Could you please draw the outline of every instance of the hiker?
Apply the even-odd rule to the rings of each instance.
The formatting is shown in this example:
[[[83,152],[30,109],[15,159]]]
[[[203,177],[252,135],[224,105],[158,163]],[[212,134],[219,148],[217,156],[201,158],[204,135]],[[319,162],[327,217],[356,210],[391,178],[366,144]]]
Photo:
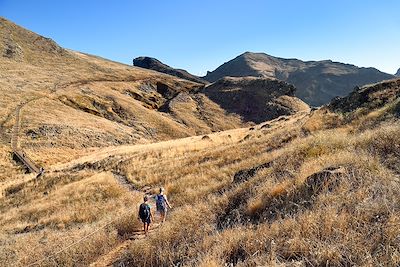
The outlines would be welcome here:
[[[140,205],[139,210],[139,218],[143,223],[143,228],[146,236],[149,230],[149,226],[153,218],[150,205],[148,203],[148,196],[144,196],[144,202]]]
[[[156,196],[156,206],[157,210],[160,214],[161,215],[162,223],[165,222],[167,211],[167,206],[168,208],[172,208],[172,207],[168,201],[167,197],[164,193],[164,188],[160,188],[159,194],[157,195]]]

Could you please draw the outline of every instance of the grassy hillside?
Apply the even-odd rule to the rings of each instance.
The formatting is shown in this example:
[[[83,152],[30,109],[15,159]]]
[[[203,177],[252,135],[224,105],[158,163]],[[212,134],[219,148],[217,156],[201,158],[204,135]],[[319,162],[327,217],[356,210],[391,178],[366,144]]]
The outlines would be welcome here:
[[[87,265],[110,253],[115,247],[124,244],[124,249],[113,255],[112,262],[133,266],[224,266],[231,264],[238,266],[276,265],[287,266],[319,266],[378,265],[395,266],[400,263],[399,223],[400,127],[398,111],[400,92],[395,83],[362,88],[359,92],[367,92],[367,99],[373,99],[378,92],[383,92],[380,105],[368,105],[368,101],[351,110],[336,109],[332,106],[313,111],[279,118],[253,127],[151,144],[105,148],[65,164],[55,164],[40,181],[21,175],[5,189],[1,204],[2,256],[4,266],[13,263],[22,266],[47,256],[97,230],[92,236],[42,262],[42,266],[73,265]],[[135,218],[136,209],[146,188],[154,189],[164,186],[174,207],[166,223],[152,232],[146,239],[128,239],[140,226]],[[138,191],[130,191],[120,183],[121,179]],[[345,104],[349,98],[339,100]]]
[[[208,95],[207,89],[221,91],[217,96],[235,97],[232,91],[244,91],[249,94],[246,87],[204,88],[199,84],[151,71],[124,65],[93,56],[64,49],[52,41],[19,27],[4,19],[0,19],[0,89],[2,94],[0,116],[0,266],[106,266],[112,264],[123,266],[241,266],[279,265],[284,266],[378,266],[396,266],[400,264],[400,214],[399,210],[400,140],[400,79],[359,88],[347,97],[334,100],[330,105],[312,111],[301,101],[274,90],[280,96],[269,103],[283,109],[294,102],[296,110],[289,110],[286,114],[258,124],[244,119],[242,111],[231,110]],[[165,224],[155,226],[146,239],[139,231],[141,226],[136,217],[138,206],[144,194],[154,193],[161,186],[165,187],[173,207]],[[21,165],[11,158],[10,138],[15,119],[15,108],[22,103],[20,145],[33,160],[46,168],[45,174],[39,178],[25,173]],[[247,104],[264,105],[260,102]]]
[[[10,143],[12,128],[15,123],[15,111],[18,105],[22,105],[21,118],[20,144],[35,161],[46,167],[56,162],[67,161],[84,153],[103,147],[130,144],[146,143],[190,136],[203,133],[240,127],[247,125],[239,116],[228,114],[212,101],[206,99],[187,112],[179,112],[179,108],[169,111],[170,101],[177,102],[179,93],[186,93],[195,97],[196,93],[203,85],[156,72],[129,66],[62,48],[53,41],[22,28],[5,19],[0,18],[0,89],[2,96],[0,108],[0,183],[4,182],[7,177],[15,175],[20,171],[12,162],[10,156]],[[197,109],[206,110],[200,114]]]
[[[140,144],[179,138],[248,126],[255,123],[244,118],[245,114],[229,112],[202,92],[204,85],[153,71],[121,64],[98,57],[64,49],[52,40],[39,35],[16,25],[4,18],[0,18],[0,90],[2,94],[0,109],[0,171],[0,185],[6,180],[7,176],[16,174],[20,171],[12,162],[10,156],[10,143],[17,107],[21,104],[21,120],[20,143],[30,157],[40,165],[46,167],[57,162],[65,162],[85,153],[104,147],[128,144]],[[277,110],[272,117],[282,115]],[[272,118],[270,114],[261,118]],[[269,87],[260,89],[268,91]],[[259,100],[266,102],[268,98]]]
[[[224,266],[231,264],[238,266],[280,265],[285,266],[346,266],[350,265],[373,266],[397,266],[400,262],[399,224],[400,220],[399,200],[400,130],[398,107],[400,92],[398,87],[392,100],[361,115],[356,111],[349,113],[332,113],[327,107],[306,116],[258,126],[233,147],[225,145],[199,154],[192,154],[189,159],[177,163],[180,171],[176,174],[176,165],[167,170],[162,165],[154,174],[144,170],[126,167],[125,174],[136,183],[166,184],[172,201],[176,206],[170,220],[162,229],[145,240],[133,242],[128,253],[120,262],[128,263],[132,266],[149,265],[167,266],[180,263],[186,266]],[[137,181],[138,177],[147,177]]]

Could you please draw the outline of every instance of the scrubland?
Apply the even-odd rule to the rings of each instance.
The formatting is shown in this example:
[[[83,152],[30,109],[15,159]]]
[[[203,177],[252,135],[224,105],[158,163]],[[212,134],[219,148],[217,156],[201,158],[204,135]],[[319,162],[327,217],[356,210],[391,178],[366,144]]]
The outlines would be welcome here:
[[[280,265],[287,266],[347,266],[352,265],[375,266],[398,266],[400,259],[399,225],[400,221],[399,204],[400,126],[397,120],[381,122],[372,129],[359,129],[350,124],[331,129],[319,130],[304,134],[306,127],[314,127],[312,116],[302,127],[284,128],[280,131],[244,142],[228,149],[221,154],[217,151],[208,151],[180,163],[179,167],[161,166],[154,174],[137,172],[131,167],[127,168],[128,176],[139,177],[156,185],[165,184],[173,202],[179,207],[174,210],[170,219],[162,230],[146,239],[133,243],[127,257],[119,261],[136,266],[171,266],[181,264],[188,266],[223,266],[231,264],[238,266]],[[286,139],[285,135],[294,137],[292,141],[280,148],[270,148]]]
[[[57,165],[40,180],[28,180],[8,186],[2,198],[2,256],[4,265],[14,263],[23,266],[49,256],[53,256],[41,262],[41,266],[85,266],[105,254],[140,227],[136,218],[137,207],[143,195],[141,189],[165,187],[173,207],[166,223],[154,231],[146,238],[129,241],[129,247],[114,259],[115,264],[124,264],[130,266],[260,266],[346,266],[353,265],[374,266],[378,265],[395,266],[400,263],[399,223],[400,126],[396,109],[385,106],[365,114],[331,112],[328,108],[281,118],[252,127],[147,145],[127,146],[90,153],[70,163]],[[56,255],[51,254],[93,232],[97,231],[88,238]],[[117,182],[116,176],[122,177],[138,191],[130,191]]]
[[[400,266],[400,260],[400,179],[400,79],[362,88],[343,100],[334,100],[330,105],[310,111],[302,106],[296,114],[281,117],[256,125],[237,114],[226,112],[220,105],[198,92],[199,84],[60,48],[56,43],[0,18],[0,51],[12,51],[0,59],[0,87],[2,95],[0,110],[0,266],[102,266],[112,264],[119,266]],[[160,186],[164,187],[173,206],[165,224],[152,230],[146,238],[136,235],[141,226],[137,218],[137,209],[144,194],[154,193]],[[47,172],[41,177],[24,173],[24,168],[12,159],[10,142],[16,107],[23,103],[19,142],[27,154]],[[102,261],[104,255],[112,255],[111,262]],[[276,106],[286,106],[284,97]]]

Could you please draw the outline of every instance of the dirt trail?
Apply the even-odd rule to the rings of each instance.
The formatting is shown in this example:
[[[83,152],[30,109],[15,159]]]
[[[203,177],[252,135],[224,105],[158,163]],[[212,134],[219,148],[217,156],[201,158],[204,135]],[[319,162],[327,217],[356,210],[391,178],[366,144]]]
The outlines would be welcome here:
[[[124,240],[110,251],[106,254],[100,257],[94,262],[89,266],[96,267],[111,266],[123,256],[124,252],[128,249],[130,245],[137,240],[144,239],[145,237],[143,233],[142,229],[136,229],[128,239]],[[112,173],[120,185],[126,188],[132,192],[138,193],[144,193],[148,195],[152,195],[152,188],[148,187],[143,188],[140,190],[134,187],[126,177],[117,173]],[[291,116],[287,118],[287,123],[298,123],[302,121],[310,112],[305,112],[295,116]],[[152,227],[150,230],[150,235],[158,231],[159,224],[156,223],[151,225]],[[152,196],[150,201],[152,208],[156,205],[153,197]],[[276,121],[272,121],[273,124]]]
[[[123,241],[107,253],[101,256],[94,262],[89,265],[91,267],[100,267],[113,266],[114,263],[119,260],[124,253],[134,241],[139,240],[146,238],[144,234],[142,229],[137,229],[129,238]],[[148,231],[150,235],[154,233],[158,230],[159,224],[155,223],[156,224],[152,224],[152,228]]]
[[[90,264],[90,267],[100,267],[111,266],[117,261],[118,261],[131,244],[137,240],[140,240],[146,238],[143,231],[142,227],[134,230],[132,234],[126,238],[120,241],[120,243],[107,253],[101,256],[94,262]],[[114,177],[122,187],[124,187],[133,193],[138,193],[150,195],[152,191],[150,187],[146,187],[141,190],[136,189],[129,181],[125,176],[113,172]],[[156,222],[160,219],[155,215],[155,202],[154,197],[151,196],[149,201],[152,208],[152,212]],[[152,222],[154,223],[150,224],[149,235],[154,234],[158,229],[161,224]]]

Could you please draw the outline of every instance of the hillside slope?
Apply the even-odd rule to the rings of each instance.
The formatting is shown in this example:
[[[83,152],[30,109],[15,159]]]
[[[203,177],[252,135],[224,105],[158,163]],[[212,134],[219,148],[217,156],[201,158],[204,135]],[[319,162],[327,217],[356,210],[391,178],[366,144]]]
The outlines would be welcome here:
[[[291,115],[297,112],[309,110],[308,104],[293,96],[296,90],[293,86],[281,81],[271,79],[250,77],[242,78],[225,77],[206,87],[203,91],[205,95],[218,104],[225,110],[231,113],[241,114],[244,120],[259,123],[266,120],[270,120],[278,117],[282,115]]]
[[[199,83],[204,83],[205,85],[208,81],[202,79],[201,78],[191,74],[185,70],[173,68],[165,64],[154,58],[148,57],[140,57],[133,59],[133,65],[139,67],[156,71],[174,76],[191,81]]]
[[[205,85],[150,70],[125,65],[94,56],[65,49],[53,41],[23,28],[1,17],[0,22],[0,88],[2,95],[0,110],[1,121],[0,142],[1,163],[0,169],[5,171],[9,168],[15,171],[8,157],[16,108],[21,104],[22,124],[19,138],[21,146],[28,147],[28,154],[41,165],[45,166],[60,161],[65,161],[86,151],[112,145],[146,143],[190,136],[241,127],[284,114],[279,112],[271,114],[259,114],[250,121],[240,112],[230,112],[221,107],[221,103],[212,100],[202,92]]]
[[[337,112],[352,112],[358,109],[358,113],[364,112],[364,113],[381,108],[390,103],[395,105],[400,97],[400,79],[395,79],[379,83],[365,86],[357,88],[351,93],[348,96],[334,99],[328,106],[331,109]],[[397,110],[398,113],[400,110]]]
[[[346,97],[335,99],[330,105],[311,110],[301,101],[293,97],[294,87],[285,82],[263,78],[224,78],[208,86],[152,71],[120,64],[97,57],[63,49],[52,41],[19,27],[5,19],[0,19],[0,115],[0,266],[174,266],[400,266],[400,78],[360,87]],[[136,218],[143,195],[155,194],[163,186],[173,207],[168,214],[167,220],[160,228],[158,214],[146,239],[141,232],[142,224]],[[31,157],[46,168],[45,175],[25,174],[21,166],[11,158],[10,138],[15,119],[15,108],[22,103],[19,143]],[[267,120],[271,114],[262,108],[278,107],[272,119],[255,125],[251,108],[256,108]]]
[[[352,91],[354,87],[393,78],[395,76],[378,71],[379,70],[372,68],[360,68],[353,65],[345,64],[328,60],[320,61],[303,61],[296,59],[287,59],[275,57],[262,53],[256,53],[246,52],[220,66],[215,70],[207,73],[204,79],[213,82],[225,76],[241,77],[248,76],[274,78],[282,80],[292,84],[298,89],[295,95],[310,105],[317,106],[328,103],[333,97],[346,95]]]
[[[194,266],[325,266],[327,262],[332,266],[398,266],[400,262],[399,224],[400,220],[400,152],[399,79],[361,88],[348,97],[337,100],[341,104],[281,117],[252,127],[150,144],[117,146],[91,152],[64,164],[53,165],[40,180],[21,175],[5,188],[0,206],[1,244],[0,256],[3,266],[25,266],[39,260],[42,266],[67,266],[82,265],[105,266],[110,264],[128,266],[167,266],[171,265]],[[141,225],[135,218],[142,195],[153,193],[163,185],[173,206],[163,227],[154,227],[146,239],[137,235]],[[358,106],[348,107],[352,99],[362,99]]]
[[[219,108],[219,113],[190,118],[198,124],[186,125],[170,113],[162,112],[164,106],[181,92],[195,92],[204,85],[156,72],[121,64],[97,57],[62,48],[53,41],[16,25],[1,17],[0,23],[0,90],[2,95],[0,109],[1,124],[0,138],[1,168],[3,174],[15,168],[10,161],[9,157],[12,128],[15,122],[15,111],[18,105],[22,105],[22,121],[20,137],[20,144],[30,149],[29,154],[43,166],[61,160],[66,160],[88,150],[111,145],[144,143],[189,136],[199,133],[207,133],[212,131],[239,127],[245,125],[238,116],[227,114]],[[204,109],[208,108],[208,104],[215,110],[217,105],[209,101],[204,103]],[[221,120],[215,120],[213,124],[208,123],[209,117],[218,116]]]

